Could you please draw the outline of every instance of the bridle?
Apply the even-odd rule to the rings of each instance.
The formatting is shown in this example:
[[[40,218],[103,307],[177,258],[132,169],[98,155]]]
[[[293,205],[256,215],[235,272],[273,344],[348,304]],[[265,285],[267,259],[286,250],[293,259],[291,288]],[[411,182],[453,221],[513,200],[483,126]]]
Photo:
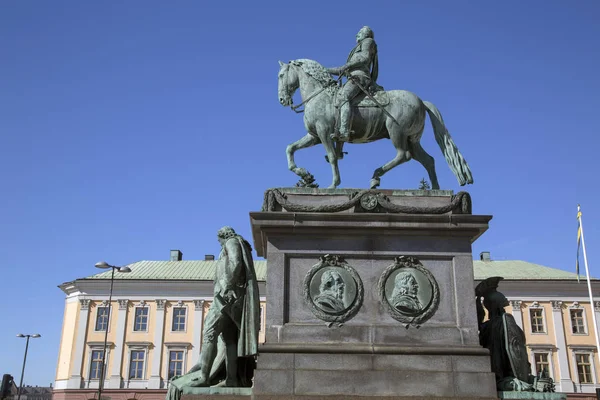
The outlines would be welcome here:
[[[298,110],[301,106],[306,106],[307,103],[314,98],[330,87],[335,85],[339,83],[342,77],[340,77],[337,81],[333,81],[326,85],[322,87],[309,96],[298,105],[291,105],[290,108],[296,113],[303,113],[306,109]],[[285,86],[284,84],[286,94],[291,100],[291,95],[288,89],[289,85],[287,81],[288,77],[286,72]],[[307,74],[310,78],[316,80],[315,78]]]

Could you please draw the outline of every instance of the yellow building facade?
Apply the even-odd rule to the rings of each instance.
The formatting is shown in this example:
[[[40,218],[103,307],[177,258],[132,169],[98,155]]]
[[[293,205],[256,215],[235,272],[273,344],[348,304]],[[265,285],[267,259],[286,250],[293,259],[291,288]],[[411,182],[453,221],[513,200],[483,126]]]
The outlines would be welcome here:
[[[107,333],[107,363],[103,395],[112,400],[142,399],[146,400],[163,399],[170,377],[184,373],[199,360],[204,320],[213,297],[214,259],[183,261],[179,251],[168,261],[141,261],[130,265],[131,273],[115,273],[112,301],[108,302],[110,283],[108,272],[64,283],[59,286],[66,295],[61,339],[57,366],[54,396],[56,400],[86,400],[96,398],[99,381],[104,340]],[[492,261],[486,252],[474,262],[475,285],[487,277],[504,276],[499,288],[511,302],[506,311],[513,315],[526,334],[528,351],[533,374],[539,374],[542,370],[554,379],[558,391],[570,393],[593,393],[600,384],[600,361],[597,352],[593,321],[594,314],[600,321],[600,301],[590,305],[585,282],[578,283],[575,274],[521,261]],[[266,261],[255,261],[261,299],[261,330],[258,341],[264,342]],[[593,280],[594,291],[600,289],[600,281]]]

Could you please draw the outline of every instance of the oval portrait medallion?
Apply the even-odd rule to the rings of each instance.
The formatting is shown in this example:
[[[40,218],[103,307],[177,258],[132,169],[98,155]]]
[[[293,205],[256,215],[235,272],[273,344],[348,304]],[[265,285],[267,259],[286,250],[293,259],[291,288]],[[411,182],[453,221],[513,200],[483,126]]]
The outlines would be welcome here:
[[[402,256],[396,258],[393,264],[386,268],[381,277],[378,284],[380,300],[393,318],[400,322],[419,326],[431,317],[435,312],[439,304],[439,287],[434,277],[421,263],[416,257]]]
[[[360,308],[363,301],[364,291],[362,282],[356,271],[339,256],[326,255],[320,258],[320,262],[311,268],[304,280],[304,298],[310,309],[317,318],[329,322],[345,322],[354,316]]]

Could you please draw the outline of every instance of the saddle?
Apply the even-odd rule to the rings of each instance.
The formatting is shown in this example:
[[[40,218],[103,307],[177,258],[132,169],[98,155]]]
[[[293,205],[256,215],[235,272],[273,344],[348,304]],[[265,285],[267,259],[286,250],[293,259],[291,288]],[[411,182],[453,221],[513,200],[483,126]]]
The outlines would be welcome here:
[[[364,108],[368,107],[372,107],[387,106],[390,102],[389,95],[387,91],[383,90],[383,88],[377,85],[371,85],[368,89],[369,92],[377,102],[379,105],[375,103],[372,99],[363,92],[362,91],[350,101],[351,106]],[[339,95],[339,89],[336,87],[335,98]]]

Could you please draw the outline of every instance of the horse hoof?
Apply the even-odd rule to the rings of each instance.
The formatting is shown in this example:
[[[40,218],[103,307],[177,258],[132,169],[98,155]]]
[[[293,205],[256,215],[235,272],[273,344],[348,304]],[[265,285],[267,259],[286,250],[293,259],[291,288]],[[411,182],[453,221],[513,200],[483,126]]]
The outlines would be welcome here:
[[[373,178],[372,180],[371,178],[370,189],[374,189],[380,186],[380,179]]]

